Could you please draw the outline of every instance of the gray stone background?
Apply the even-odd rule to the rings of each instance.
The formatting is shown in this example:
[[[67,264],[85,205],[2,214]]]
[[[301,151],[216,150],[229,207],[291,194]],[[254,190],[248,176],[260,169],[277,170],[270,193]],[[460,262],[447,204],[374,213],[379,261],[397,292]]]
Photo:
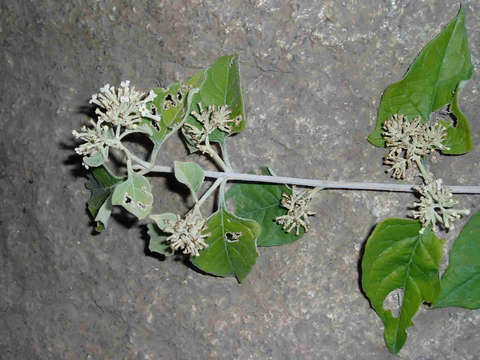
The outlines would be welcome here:
[[[362,246],[374,225],[385,217],[404,217],[414,195],[358,191],[327,191],[315,200],[314,206],[318,211],[312,231],[299,242],[278,248],[261,248],[256,266],[241,286],[232,278],[221,279],[198,273],[178,260],[146,256],[144,231],[140,225],[117,216],[105,233],[94,235],[86,209],[85,175],[72,151],[71,131],[88,120],[81,110],[92,94],[107,82],[117,85],[126,78],[144,90],[185,79],[223,54],[239,53],[248,124],[244,132],[229,140],[230,155],[236,170],[245,172],[266,164],[282,175],[335,180],[390,181],[381,162],[386,150],[373,147],[365,140],[374,126],[381,93],[389,84],[400,79],[422,47],[458,13],[458,1],[352,0],[348,1],[238,0],[106,1],[1,0],[0,5],[0,266],[0,359],[472,359],[480,359],[480,312],[453,308],[419,311],[404,348],[397,357],[389,354],[383,342],[383,326],[359,288],[358,262]],[[461,106],[470,121],[476,148],[466,156],[437,158],[431,169],[449,184],[478,184],[480,143],[478,113],[479,77],[475,74],[462,93]],[[183,212],[190,201],[164,177],[153,177],[157,212],[174,209]],[[468,31],[473,63],[478,68],[480,60],[480,1],[466,1]],[[158,162],[165,165],[186,157],[185,149],[177,137],[168,141]],[[479,196],[460,196],[461,205],[474,211],[479,209]],[[448,249],[459,230],[445,234]],[[205,167],[209,162],[196,158]]]

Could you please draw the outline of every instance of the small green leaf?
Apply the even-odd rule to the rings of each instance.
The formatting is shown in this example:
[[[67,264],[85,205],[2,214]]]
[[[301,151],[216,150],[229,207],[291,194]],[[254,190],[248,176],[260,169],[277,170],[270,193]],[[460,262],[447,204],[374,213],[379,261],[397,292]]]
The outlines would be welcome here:
[[[116,185],[122,181],[122,178],[114,176],[104,166],[93,168],[88,176],[89,180],[86,186],[91,192],[91,196],[88,202],[88,209],[90,213],[98,223],[97,224],[96,230],[100,231],[106,228],[109,215],[108,210],[109,204],[106,204],[110,197]],[[103,206],[104,210],[101,210]]]
[[[96,217],[95,216],[96,226],[96,227],[95,231],[100,232],[104,230],[108,227],[108,221],[111,215],[112,209],[112,205],[111,201],[112,195],[110,195],[105,201],[99,210]]]
[[[174,161],[174,174],[177,180],[187,186],[195,197],[202,184],[204,180],[204,172],[202,168],[198,164],[191,162],[184,162]]]
[[[465,15],[463,6],[453,21],[447,25],[443,31],[428,44],[424,47],[402,80],[389,86],[384,92],[379,109],[376,128],[369,137],[369,141],[376,146],[385,146],[385,142],[382,136],[384,122],[395,114],[404,114],[410,119],[420,116],[424,122],[429,121],[431,113],[437,111],[452,102],[456,90],[460,82],[471,78],[473,71],[465,25]],[[447,140],[463,143],[468,143],[466,131],[459,130],[456,134],[456,140]],[[466,151],[463,146],[461,151]]]
[[[141,175],[132,172],[129,175],[127,180],[122,183],[117,185],[112,196],[112,205],[120,205],[140,219],[144,218],[150,213],[153,202],[153,197],[150,184],[147,178]]]
[[[449,255],[449,264],[447,269],[441,280],[441,290],[439,295],[434,303],[434,307],[445,307],[450,306],[461,307],[469,309],[480,309],[480,210],[470,218],[470,219],[461,231],[452,248]]]
[[[199,256],[191,258],[192,263],[198,268],[208,273],[218,276],[223,276],[235,275],[239,282],[242,282],[248,274],[255,263],[258,256],[256,244],[256,240],[260,234],[261,228],[259,224],[253,220],[243,219],[229,213],[223,206],[209,218],[207,232],[211,235],[205,240],[209,246],[201,251]]]
[[[296,241],[304,235],[304,229],[300,229],[300,233],[297,237],[294,231],[287,233],[281,228],[283,227],[275,222],[274,218],[285,215],[288,211],[280,205],[282,197],[282,193],[291,194],[292,190],[284,185],[257,184],[247,183],[237,183],[231,187],[226,196],[227,199],[233,199],[236,204],[236,210],[235,214],[240,217],[255,220],[261,225],[262,231],[260,236],[257,240],[257,246],[278,246]],[[271,175],[268,168],[264,167],[260,170],[262,175]]]
[[[103,156],[101,152],[97,152],[90,156],[84,156],[83,159],[83,163],[90,168],[97,167],[98,167],[104,164],[105,161]]]
[[[208,108],[209,105],[214,104],[218,106],[228,105],[231,112],[230,116],[232,119],[240,115],[243,120],[237,125],[233,126],[232,133],[236,133],[242,131],[245,126],[245,112],[241,89],[238,55],[229,55],[220,58],[206,70],[206,79],[202,84],[198,93],[192,99],[193,108],[191,109],[198,111],[198,103],[201,102],[204,109]],[[223,143],[228,134],[217,129],[209,137],[210,141],[214,142]],[[201,124],[189,113],[186,121],[190,124],[195,126],[201,129]],[[190,150],[194,151],[195,149],[189,146]]]
[[[165,256],[173,256],[173,251],[170,246],[167,240],[168,236],[162,234],[160,230],[153,224],[148,224],[147,226],[149,238],[149,251],[154,252],[161,254]]]
[[[431,227],[426,228],[423,234],[418,233],[422,226],[419,221],[391,218],[383,221],[377,225],[367,241],[362,261],[362,287],[371,304],[381,319],[385,327],[385,341],[391,353],[397,353],[405,343],[407,336],[406,329],[413,324],[412,319],[423,302],[433,302],[440,291],[439,269],[442,253],[443,240],[438,239],[431,230]],[[385,309],[383,304],[388,295],[399,289],[403,289],[403,297],[398,317],[394,317],[391,311]]]
[[[165,229],[171,226],[167,222],[174,223],[177,221],[177,215],[173,213],[162,213],[164,214],[160,214],[150,215],[150,218],[155,221],[156,224],[160,230],[165,231]]]

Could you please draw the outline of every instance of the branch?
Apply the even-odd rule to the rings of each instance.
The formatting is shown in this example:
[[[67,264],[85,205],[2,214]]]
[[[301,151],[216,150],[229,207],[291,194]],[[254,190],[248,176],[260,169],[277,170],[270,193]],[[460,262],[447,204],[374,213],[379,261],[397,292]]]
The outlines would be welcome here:
[[[235,180],[251,182],[277,184],[282,184],[299,185],[311,187],[319,187],[325,189],[342,189],[365,190],[381,191],[402,192],[414,192],[412,184],[379,183],[363,182],[350,182],[307,179],[288,177],[259,175],[229,172],[203,171],[206,178],[222,178],[230,180]],[[448,186],[453,193],[462,194],[480,194],[480,186]],[[150,172],[165,173],[173,173],[172,167],[164,166],[155,166],[149,169]]]

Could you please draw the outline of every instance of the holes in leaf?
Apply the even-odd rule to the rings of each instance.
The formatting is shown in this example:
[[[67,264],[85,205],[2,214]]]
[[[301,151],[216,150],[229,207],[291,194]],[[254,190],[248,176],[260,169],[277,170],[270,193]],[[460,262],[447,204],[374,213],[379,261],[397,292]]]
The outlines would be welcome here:
[[[157,115],[157,110],[156,106],[152,103],[150,109],[150,110],[152,114],[153,115]]]
[[[161,130],[161,129],[158,122],[157,121],[153,121],[151,122],[152,126],[156,129],[156,131],[160,132]]]
[[[125,193],[124,198],[124,204],[131,204],[133,200],[131,196],[130,197],[128,193]]]
[[[383,303],[383,306],[384,310],[389,310],[392,312],[392,316],[396,318],[400,315],[401,308],[403,300],[404,293],[403,289],[399,288],[392,291],[388,294]]]
[[[181,102],[183,98],[183,94],[180,90],[177,92],[177,96],[176,96],[178,101]]]
[[[226,232],[225,235],[225,240],[230,243],[238,242],[241,236],[242,236],[242,232]]]
[[[165,110],[171,109],[169,108],[171,107],[176,107],[178,104],[175,99],[172,95],[173,94],[167,94],[164,99],[163,108]]]

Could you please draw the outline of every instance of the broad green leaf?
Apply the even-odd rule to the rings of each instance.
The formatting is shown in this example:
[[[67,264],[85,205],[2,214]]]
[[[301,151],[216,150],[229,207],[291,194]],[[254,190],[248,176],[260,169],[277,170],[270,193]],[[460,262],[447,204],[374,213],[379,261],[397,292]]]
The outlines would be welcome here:
[[[384,92],[379,109],[376,128],[369,137],[369,141],[376,146],[385,146],[385,142],[382,136],[384,122],[395,114],[402,114],[407,116],[410,120],[419,116],[426,122],[430,119],[431,113],[437,111],[452,102],[456,90],[460,82],[471,78],[473,72],[465,25],[465,13],[462,7],[457,15],[436,38],[424,47],[402,80],[389,86]],[[455,141],[459,143],[468,143],[466,131],[457,131]],[[455,151],[466,152],[467,147],[463,146]]]
[[[149,238],[149,251],[154,252],[161,254],[165,256],[170,256],[174,254],[167,240],[168,236],[162,234],[162,232],[153,224],[148,224],[147,226]]]
[[[443,240],[438,239],[431,230],[431,227],[426,228],[423,234],[418,233],[421,228],[420,222],[412,220],[391,218],[383,221],[377,225],[367,241],[362,261],[362,287],[371,304],[383,322],[385,329],[384,334],[386,343],[391,353],[397,353],[405,343],[407,336],[406,329],[413,324],[412,319],[423,302],[433,302],[440,291],[439,269],[442,253]],[[391,311],[384,308],[384,301],[390,293],[399,289],[403,289],[403,296],[398,317],[394,317]]]
[[[243,119],[239,124],[233,127],[232,133],[236,133],[242,131],[245,125],[245,112],[241,89],[238,55],[229,55],[220,58],[205,71],[206,77],[200,88],[199,92],[193,96],[192,103],[192,110],[199,112],[198,105],[201,102],[204,109],[208,108],[209,105],[214,104],[218,106],[228,105],[231,112],[230,116],[232,119],[240,115]],[[228,134],[217,129],[209,137],[210,141],[215,142],[223,143]],[[201,124],[189,113],[186,121],[190,124],[195,126],[201,129]],[[194,152],[194,148],[189,146],[190,150]]]
[[[104,166],[99,167],[93,168],[88,176],[89,180],[86,186],[91,192],[91,196],[88,202],[88,209],[91,215],[94,217],[97,222],[96,230],[100,231],[107,227],[108,214],[108,204],[104,205],[110,197],[116,185],[122,181],[122,178],[114,176]],[[101,210],[103,206],[104,210]]]
[[[157,123],[145,118],[139,125],[139,128],[143,130],[147,134],[154,145],[153,153],[157,153],[160,147],[167,138],[173,133],[180,128],[185,120],[186,114],[190,113],[191,102],[193,96],[204,81],[205,73],[203,70],[198,72],[182,86],[178,82],[169,86],[168,89],[158,88],[153,91],[158,95],[153,102],[147,105],[151,110],[153,105],[157,114],[161,115],[161,121]]]
[[[473,143],[468,122],[468,121],[460,109],[458,103],[459,92],[461,91],[462,84],[461,82],[455,93],[454,98],[450,106],[451,113],[455,116],[456,120],[455,126],[451,126],[447,128],[447,140],[444,144],[450,149],[448,150],[441,151],[445,154],[462,154],[473,150]]]
[[[205,240],[209,246],[201,251],[199,256],[191,258],[192,263],[198,268],[208,273],[218,276],[223,276],[235,275],[239,282],[242,282],[248,274],[255,263],[258,256],[256,244],[256,240],[260,234],[261,228],[259,224],[252,220],[240,218],[230,213],[223,206],[209,218],[207,232],[211,235]]]
[[[450,306],[461,307],[469,309],[480,309],[480,210],[470,218],[470,219],[461,231],[452,248],[449,255],[449,264],[447,269],[441,280],[441,290],[439,295],[434,304],[435,307],[445,307]]]
[[[226,196],[227,199],[233,199],[236,205],[235,215],[244,218],[255,220],[260,224],[262,231],[257,241],[257,246],[277,246],[293,242],[301,238],[304,234],[304,229],[302,228],[300,233],[297,237],[294,230],[287,234],[283,229],[281,225],[277,224],[273,218],[287,214],[287,209],[280,206],[282,197],[282,193],[291,194],[292,190],[284,185],[257,184],[251,183],[237,183],[231,187]],[[271,175],[268,168],[264,167],[260,170],[262,175]]]
[[[147,178],[141,175],[131,172],[128,177],[127,180],[116,186],[112,196],[112,205],[120,205],[128,211],[140,219],[145,218],[150,213],[153,202],[153,197],[150,184]]]
[[[202,184],[204,180],[204,172],[202,168],[198,164],[191,162],[186,162],[174,161],[174,174],[177,180],[187,186],[195,197]]]

